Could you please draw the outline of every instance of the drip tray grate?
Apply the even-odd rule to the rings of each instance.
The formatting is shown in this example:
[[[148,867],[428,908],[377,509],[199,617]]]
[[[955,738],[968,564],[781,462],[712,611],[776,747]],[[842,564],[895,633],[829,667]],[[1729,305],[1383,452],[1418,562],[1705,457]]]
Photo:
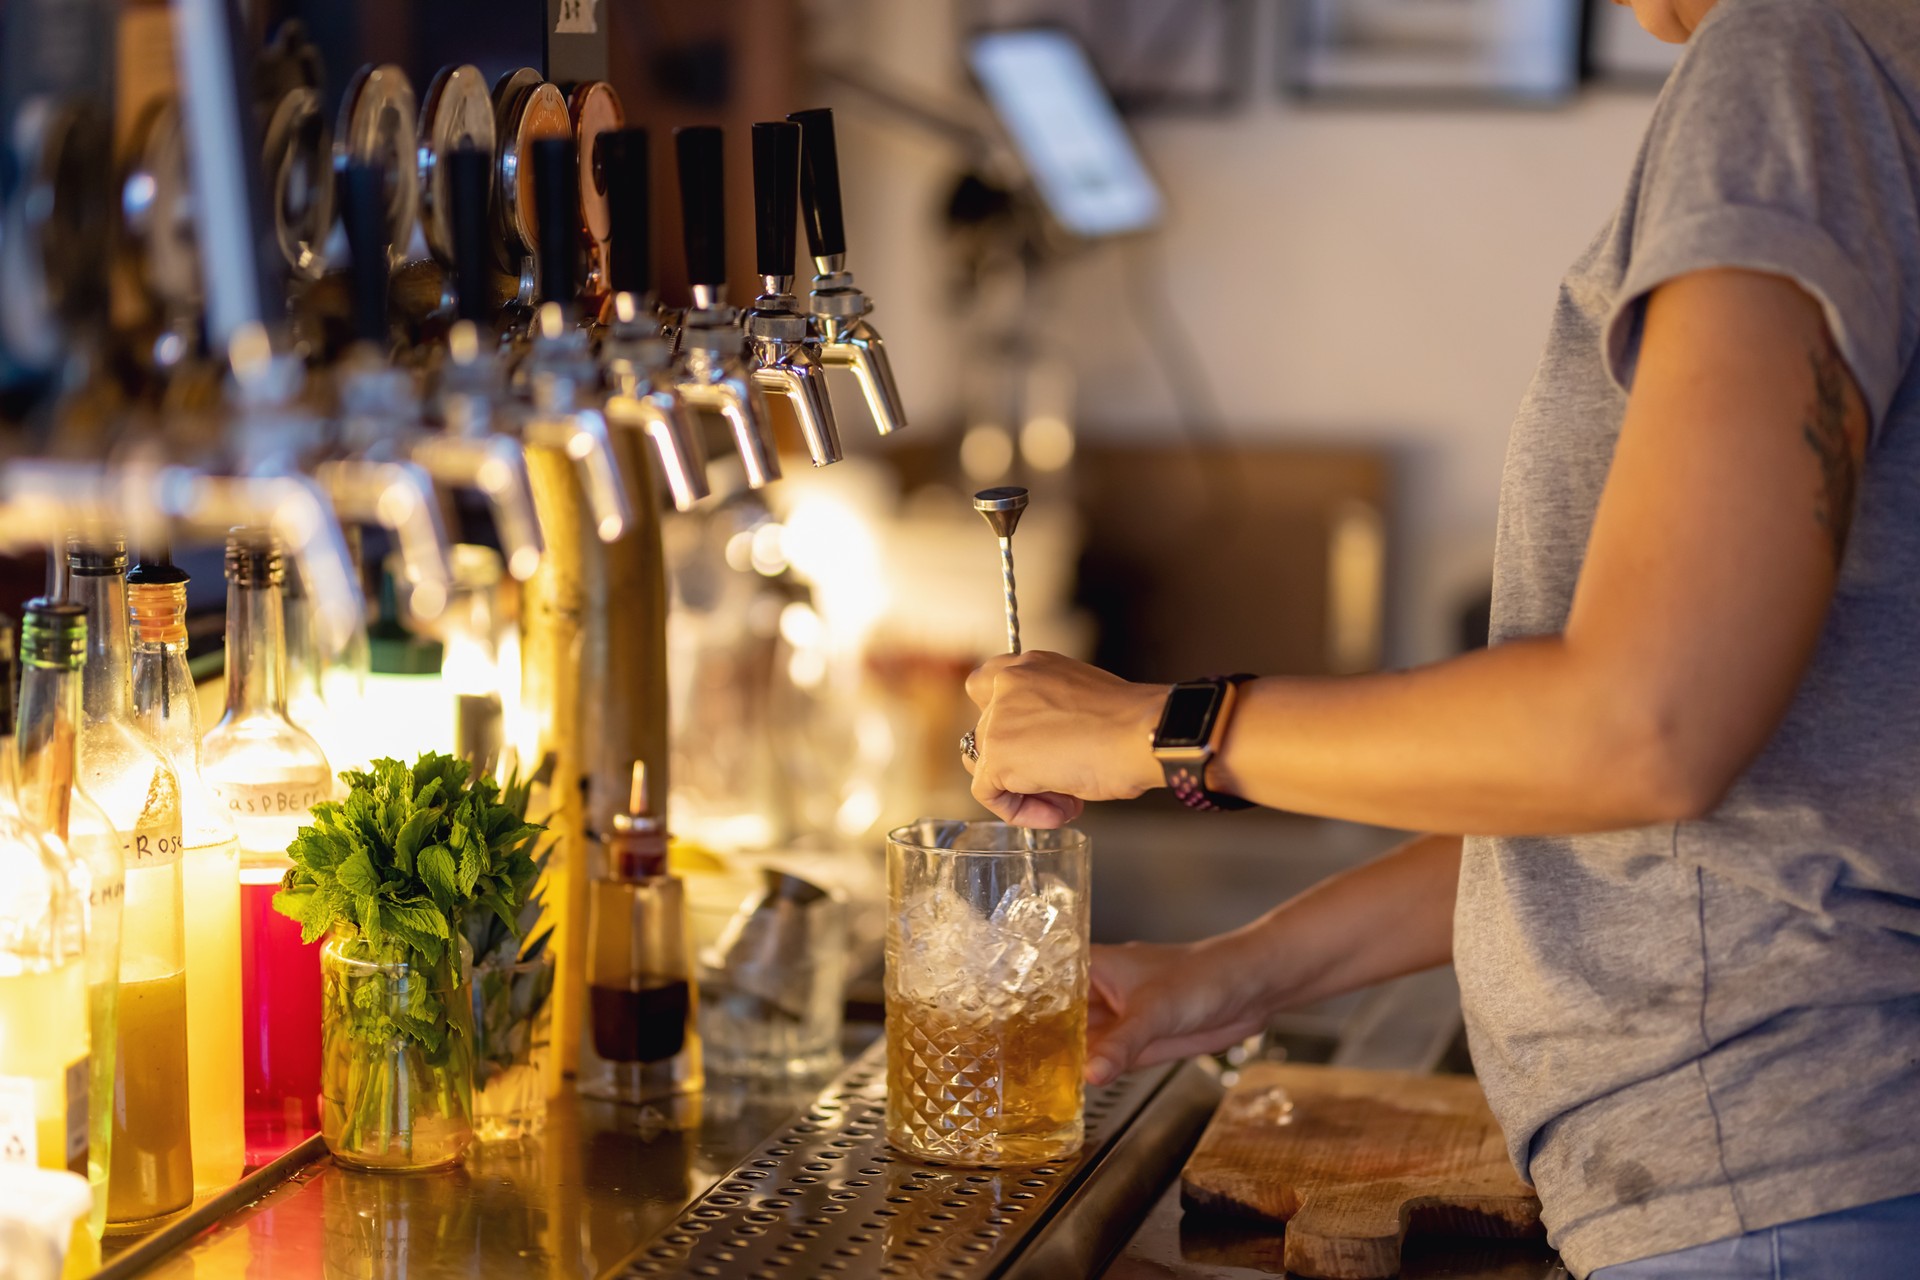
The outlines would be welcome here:
[[[1072,1274],[1055,1266],[1069,1250],[1086,1269],[1108,1257],[1186,1155],[1219,1097],[1211,1077],[1190,1063],[1140,1072],[1087,1092],[1086,1145],[1070,1160],[1037,1166],[972,1168],[920,1161],[895,1152],[885,1140],[885,1045],[881,1041],[856,1060],[810,1107],[754,1151],[639,1253],[622,1274],[626,1277],[721,1277],[773,1280],[836,1274],[966,1280],[1017,1275],[1029,1261],[1050,1259],[1042,1274]],[[1071,1231],[1051,1230],[1074,1217]]]

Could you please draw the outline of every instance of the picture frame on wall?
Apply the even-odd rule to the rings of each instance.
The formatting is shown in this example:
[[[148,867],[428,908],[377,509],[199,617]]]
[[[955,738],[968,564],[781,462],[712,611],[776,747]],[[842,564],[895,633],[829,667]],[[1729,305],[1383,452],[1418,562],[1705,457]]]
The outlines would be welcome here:
[[[1121,112],[1128,114],[1226,114],[1243,106],[1253,93],[1255,0],[965,0],[961,9],[968,32],[1036,26],[1057,26],[1074,33],[1087,49]]]
[[[1482,105],[1551,106],[1565,102],[1578,90],[1581,77],[1586,8],[1582,0],[1287,0],[1290,20],[1284,24],[1283,79],[1285,90],[1303,99],[1376,103],[1452,103]]]
[[[1601,87],[1656,91],[1662,87],[1686,46],[1659,41],[1642,27],[1631,10],[1603,0],[1588,0],[1586,31],[1585,77]]]

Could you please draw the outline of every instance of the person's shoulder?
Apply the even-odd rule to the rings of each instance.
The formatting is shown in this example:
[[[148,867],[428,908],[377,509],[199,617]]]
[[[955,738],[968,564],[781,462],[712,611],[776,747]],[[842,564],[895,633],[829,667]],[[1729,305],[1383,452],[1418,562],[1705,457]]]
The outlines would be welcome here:
[[[1669,85],[1672,96],[1726,98],[1745,103],[1796,101],[1811,104],[1833,91],[1858,92],[1889,80],[1920,85],[1920,29],[1907,0],[1720,0],[1696,31]]]
[[[1719,0],[1693,35],[1688,59],[1723,58],[1767,52],[1783,55],[1830,49],[1838,42],[1857,47],[1862,39],[1862,30],[1882,27],[1887,14],[1898,14],[1911,25],[1910,0]]]

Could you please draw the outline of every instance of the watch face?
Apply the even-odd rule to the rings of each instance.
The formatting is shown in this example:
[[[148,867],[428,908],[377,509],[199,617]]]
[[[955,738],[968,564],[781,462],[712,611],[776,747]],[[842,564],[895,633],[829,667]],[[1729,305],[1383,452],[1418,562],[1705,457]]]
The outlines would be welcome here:
[[[1195,748],[1204,746],[1217,706],[1225,692],[1220,686],[1209,683],[1175,685],[1168,698],[1155,737],[1155,748]]]

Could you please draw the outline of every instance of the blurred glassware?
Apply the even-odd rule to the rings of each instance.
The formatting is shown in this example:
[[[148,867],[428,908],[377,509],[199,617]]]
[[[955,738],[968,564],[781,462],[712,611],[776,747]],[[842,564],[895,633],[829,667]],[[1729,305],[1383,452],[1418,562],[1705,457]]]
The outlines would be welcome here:
[[[848,936],[845,905],[833,892],[795,875],[767,867],[760,888],[742,906],[713,948],[702,959],[702,1029],[710,1071],[750,1079],[781,1079],[823,1076],[840,1066],[844,1000],[847,978]]]
[[[537,928],[544,906],[545,873],[552,844],[535,856],[540,886],[528,895],[517,917],[518,931],[512,931],[492,912],[472,912],[465,921],[465,937],[474,957],[471,986],[475,1037],[473,1118],[476,1140],[483,1142],[512,1142],[539,1135],[545,1129],[547,1104],[555,1083],[551,1033],[556,956],[548,949],[553,930]]]

